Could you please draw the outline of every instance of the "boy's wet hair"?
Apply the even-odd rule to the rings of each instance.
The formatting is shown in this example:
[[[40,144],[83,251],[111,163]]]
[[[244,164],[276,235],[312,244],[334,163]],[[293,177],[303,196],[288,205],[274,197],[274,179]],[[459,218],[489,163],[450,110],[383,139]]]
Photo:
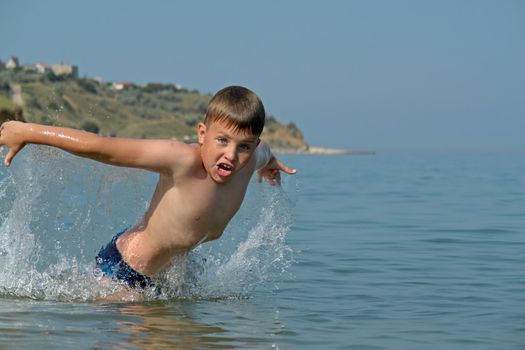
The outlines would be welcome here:
[[[236,131],[247,132],[259,136],[263,131],[265,120],[265,112],[263,104],[257,95],[249,89],[239,86],[229,86],[219,91],[214,95],[209,104],[204,122],[207,126],[212,122],[219,122],[227,127]]]

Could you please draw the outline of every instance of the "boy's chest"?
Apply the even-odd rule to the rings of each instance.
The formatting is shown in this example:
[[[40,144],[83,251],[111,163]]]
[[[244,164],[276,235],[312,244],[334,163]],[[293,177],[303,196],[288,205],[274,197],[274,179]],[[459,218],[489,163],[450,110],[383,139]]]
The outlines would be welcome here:
[[[182,214],[190,225],[195,227],[199,227],[203,230],[222,231],[229,221],[235,214],[241,205],[247,188],[247,183],[236,183],[235,186],[217,186],[216,184],[203,182],[203,183],[196,182],[179,190],[179,213]]]

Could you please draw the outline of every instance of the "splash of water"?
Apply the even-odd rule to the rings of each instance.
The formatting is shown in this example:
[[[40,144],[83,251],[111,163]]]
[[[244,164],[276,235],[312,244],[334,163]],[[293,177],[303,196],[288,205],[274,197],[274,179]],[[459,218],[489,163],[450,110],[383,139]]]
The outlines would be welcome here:
[[[276,283],[287,271],[293,261],[293,251],[286,243],[286,236],[290,229],[292,221],[291,208],[293,204],[281,189],[275,188],[262,191],[258,188],[248,195],[247,203],[243,204],[241,211],[224,233],[224,240],[207,246],[203,245],[194,250],[184,262],[177,261],[166,273],[170,282],[165,295],[214,298],[237,297],[243,298],[248,296],[258,287],[276,287]],[[182,283],[172,283],[175,281],[182,281]]]
[[[0,174],[0,296],[33,299],[91,301],[115,291],[118,285],[99,283],[99,277],[94,272],[94,257],[99,248],[108,241],[115,232],[136,222],[144,212],[156,179],[149,173],[107,166],[73,157],[65,153],[41,146],[28,146],[17,158],[9,171]],[[161,293],[152,290],[146,297],[153,299],[188,298],[223,298],[248,296],[258,287],[271,285],[284,275],[292,261],[292,251],[285,240],[291,226],[293,202],[282,188],[271,188],[261,185],[250,185],[244,204],[219,241],[202,245],[186,256],[175,259],[171,267],[161,277]]]

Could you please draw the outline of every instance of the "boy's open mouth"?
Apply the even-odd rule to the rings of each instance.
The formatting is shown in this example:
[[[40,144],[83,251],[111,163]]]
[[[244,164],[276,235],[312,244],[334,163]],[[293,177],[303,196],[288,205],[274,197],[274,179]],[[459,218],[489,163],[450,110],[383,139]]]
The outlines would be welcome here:
[[[217,172],[219,176],[226,177],[231,175],[233,168],[234,167],[225,163],[219,163],[217,167]]]

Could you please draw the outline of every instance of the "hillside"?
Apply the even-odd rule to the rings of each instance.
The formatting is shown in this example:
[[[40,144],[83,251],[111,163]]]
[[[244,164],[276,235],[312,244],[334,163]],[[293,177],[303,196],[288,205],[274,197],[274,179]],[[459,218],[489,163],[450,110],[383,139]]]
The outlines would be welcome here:
[[[57,76],[51,73],[44,74],[20,68],[0,70],[0,119],[13,118],[51,125],[65,126],[113,136],[141,138],[164,138],[175,139],[191,142],[195,140],[195,129],[198,122],[203,118],[211,95],[188,90],[172,84],[153,83],[142,86],[131,83],[116,88],[114,84],[101,82],[94,79]],[[285,126],[272,116],[268,116],[263,138],[274,147],[289,149],[302,149],[306,147],[302,133],[293,122]],[[16,105],[13,100],[19,101]],[[16,107],[22,103],[22,107]]]

